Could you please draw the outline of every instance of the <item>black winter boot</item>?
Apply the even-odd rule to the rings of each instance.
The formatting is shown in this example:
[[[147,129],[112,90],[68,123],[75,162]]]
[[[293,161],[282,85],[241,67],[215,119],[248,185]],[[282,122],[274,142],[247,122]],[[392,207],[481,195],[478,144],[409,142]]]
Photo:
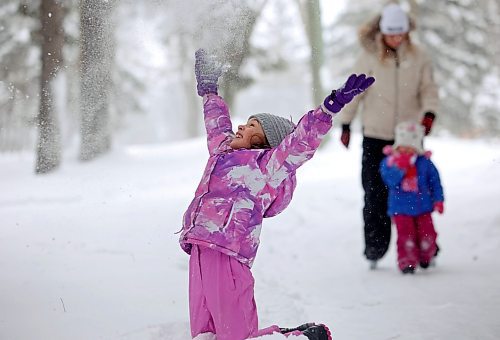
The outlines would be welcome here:
[[[331,332],[330,331],[328,327],[322,324],[318,324],[320,325],[315,325],[308,328],[301,333],[306,336],[308,339],[313,340],[332,340]]]
[[[332,340],[331,333],[328,327],[322,324],[308,323],[292,328],[280,328],[280,332],[283,334],[287,334],[296,331],[298,331],[311,340]]]
[[[420,267],[424,269],[427,269],[429,267],[430,263],[426,261],[421,261],[420,263]]]
[[[411,266],[408,266],[406,267],[401,270],[403,274],[414,274],[415,270],[415,267]]]
[[[435,265],[435,259],[437,256],[440,250],[439,246],[436,243],[436,249],[435,253],[433,257],[429,262],[425,261],[421,261],[420,263],[420,267],[424,269],[426,269],[431,266],[434,267]]]
[[[305,323],[305,324],[292,328],[280,328],[280,332],[283,334],[289,333],[295,331],[303,331],[310,327],[314,326],[316,324],[314,323]]]

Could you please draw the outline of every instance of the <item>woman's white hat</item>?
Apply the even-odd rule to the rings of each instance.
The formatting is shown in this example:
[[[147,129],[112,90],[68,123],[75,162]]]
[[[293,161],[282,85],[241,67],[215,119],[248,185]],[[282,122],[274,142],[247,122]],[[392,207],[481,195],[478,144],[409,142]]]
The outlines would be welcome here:
[[[393,3],[388,5],[384,7],[381,17],[379,25],[382,33],[388,35],[394,35],[408,33],[410,25],[408,16],[402,8],[398,5]]]

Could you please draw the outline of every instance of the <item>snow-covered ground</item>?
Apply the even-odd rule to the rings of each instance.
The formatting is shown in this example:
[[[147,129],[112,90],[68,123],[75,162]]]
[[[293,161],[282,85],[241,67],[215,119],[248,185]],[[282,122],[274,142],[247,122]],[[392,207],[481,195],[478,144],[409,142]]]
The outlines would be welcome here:
[[[189,340],[187,299],[187,255],[180,250],[177,241],[182,214],[191,199],[207,158],[204,140],[199,139],[167,145],[147,145],[119,148],[93,162],[83,164],[67,158],[59,171],[45,176],[33,176],[33,154],[0,155],[0,339],[162,339]],[[435,268],[404,276],[397,271],[393,238],[390,251],[376,271],[370,271],[362,255],[362,192],[360,184],[360,136],[355,134],[350,150],[344,150],[335,138],[298,172],[298,188],[290,207],[280,215],[264,222],[260,248],[253,270],[256,281],[256,297],[261,325],[293,326],[309,321],[325,322],[334,331],[334,339],[356,340],[423,339],[500,339],[500,146],[498,142],[456,140],[448,137],[427,139],[427,144],[440,171],[446,195],[445,215],[434,215],[441,251]]]

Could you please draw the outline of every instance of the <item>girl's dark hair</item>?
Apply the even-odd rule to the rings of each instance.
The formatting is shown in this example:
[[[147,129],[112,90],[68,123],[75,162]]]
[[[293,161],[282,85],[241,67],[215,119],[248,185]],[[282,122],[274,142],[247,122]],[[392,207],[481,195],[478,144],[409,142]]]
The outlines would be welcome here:
[[[266,137],[263,138],[265,139],[264,143],[258,144],[252,144],[251,149],[267,149],[271,148],[271,147]]]

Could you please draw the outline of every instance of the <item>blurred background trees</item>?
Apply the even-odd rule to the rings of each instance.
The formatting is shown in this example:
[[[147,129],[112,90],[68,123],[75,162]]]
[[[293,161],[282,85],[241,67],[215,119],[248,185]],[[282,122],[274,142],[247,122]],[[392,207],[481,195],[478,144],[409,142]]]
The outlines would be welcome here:
[[[35,119],[38,109],[38,89],[41,66],[39,42],[40,42],[39,21],[37,12],[38,4],[24,1],[8,0],[0,2],[0,151],[14,151],[28,148],[32,149],[36,131],[32,128],[36,125]]]
[[[114,1],[90,0],[80,0],[80,98],[81,131],[80,160],[90,160],[107,151],[111,146],[110,113],[110,93],[112,85],[111,77],[114,58],[114,40],[112,34],[112,11]]]
[[[434,62],[435,74],[440,87],[441,111],[437,123],[439,127],[459,136],[476,137],[498,135],[500,126],[500,94],[498,90],[500,75],[499,71],[500,49],[499,39],[500,19],[500,3],[496,0],[482,0],[478,1],[458,0],[428,1],[422,0],[399,1],[415,19],[417,29],[412,38],[426,47]],[[332,63],[340,59],[342,68],[346,73],[352,64],[349,55],[359,48],[357,40],[352,38],[360,24],[372,17],[375,9],[379,10],[372,0],[359,0],[355,6],[348,6],[338,20],[327,29],[330,33],[327,37]],[[335,48],[339,43],[341,48]]]
[[[40,12],[39,10],[41,40],[40,44],[41,50],[41,68],[39,92],[39,97],[40,101],[38,115],[35,121],[38,128],[38,137],[36,147],[36,160],[35,171],[38,173],[46,173],[59,166],[61,153],[60,131],[57,116],[57,91],[54,81],[56,76],[59,72],[63,65],[62,51],[64,43],[64,35],[63,26],[64,12],[62,2],[55,0],[45,0],[40,3]]]
[[[179,2],[167,0],[123,1],[77,0],[3,0],[0,5],[0,152],[36,151],[35,170],[42,173],[57,167],[61,157],[75,155],[82,160],[89,160],[107,151],[113,144],[169,142],[201,135],[200,99],[196,96],[193,72],[193,53],[201,45],[221,57],[227,65],[227,71],[220,83],[221,92],[227,100],[236,119],[243,119],[254,110],[262,111],[267,106],[275,113],[297,117],[324,97],[331,87],[340,85],[360,50],[357,37],[358,27],[378,12],[387,1],[359,0],[344,7],[324,0],[243,0],[207,1],[187,0]],[[412,37],[429,48],[433,58],[442,101],[437,129],[466,137],[495,136],[500,135],[500,43],[500,3],[496,0],[445,0],[441,1],[401,0],[402,5],[414,16],[418,28]],[[333,20],[325,21],[325,14],[340,7],[344,9]]]

